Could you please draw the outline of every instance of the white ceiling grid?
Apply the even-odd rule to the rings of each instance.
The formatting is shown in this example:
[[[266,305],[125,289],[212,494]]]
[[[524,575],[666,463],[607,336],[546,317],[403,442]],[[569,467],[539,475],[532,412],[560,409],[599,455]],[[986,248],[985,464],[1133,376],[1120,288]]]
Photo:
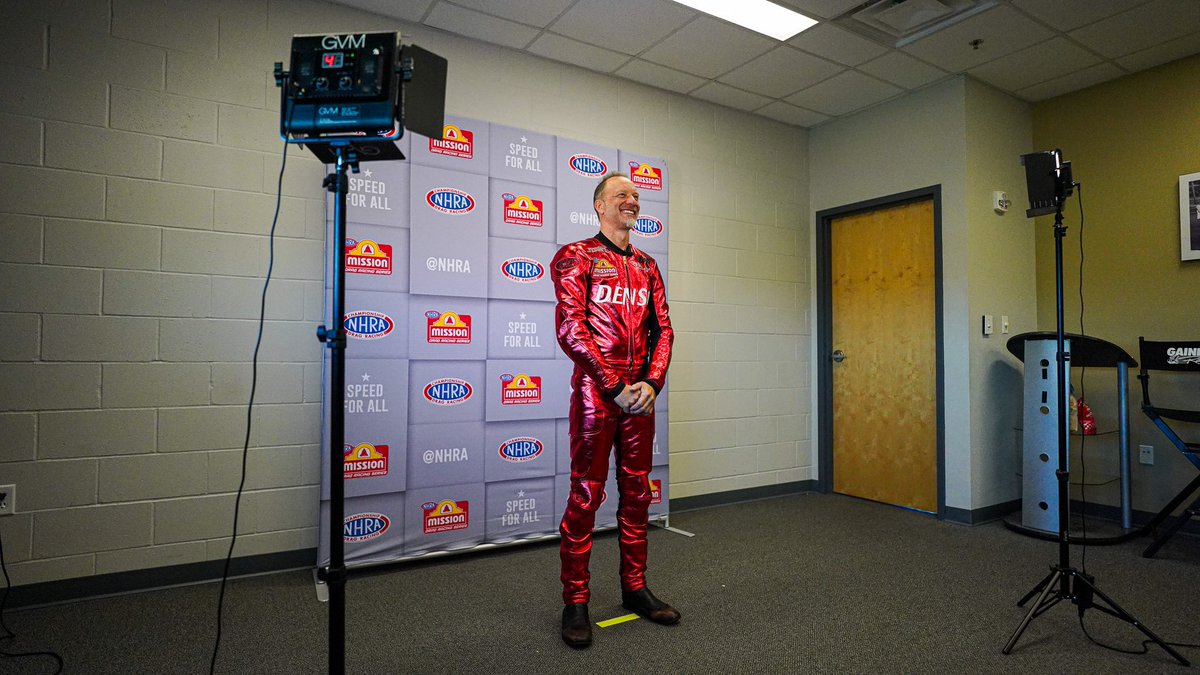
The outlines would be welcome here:
[[[1200,0],[976,0],[988,8],[896,45],[857,28],[850,15],[869,6],[896,0],[774,0],[822,22],[783,43],[666,0],[329,0],[341,4],[408,21],[683,94],[806,128],[867,108],[962,72],[1030,102],[1057,96],[1200,52]]]

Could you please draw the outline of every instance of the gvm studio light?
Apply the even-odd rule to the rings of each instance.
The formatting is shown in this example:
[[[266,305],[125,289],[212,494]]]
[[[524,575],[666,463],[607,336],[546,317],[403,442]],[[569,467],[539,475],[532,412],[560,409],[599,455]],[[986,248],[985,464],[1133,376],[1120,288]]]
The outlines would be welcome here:
[[[292,42],[290,71],[283,71],[283,63],[275,63],[276,84],[281,88],[280,135],[285,142],[303,144],[324,163],[337,165],[335,171],[326,176],[322,186],[335,195],[333,225],[332,329],[322,325],[317,328],[317,338],[331,350],[329,364],[330,435],[329,448],[330,501],[330,561],[327,569],[319,570],[329,589],[329,672],[340,674],[345,670],[344,470],[345,326],[345,256],[341,244],[346,238],[347,171],[359,172],[359,161],[404,159],[396,143],[406,128],[432,138],[442,138],[447,60],[414,45],[402,46],[397,32],[294,36]]]
[[[392,142],[399,139],[405,128],[440,139],[442,132],[447,64],[445,59],[414,45],[401,46],[398,33],[361,33],[338,35],[299,35],[293,37],[290,70],[284,71],[280,62],[275,64],[276,83],[281,89],[280,135],[289,142],[302,143],[327,164],[336,162],[334,147],[349,146],[358,151],[360,161],[403,158]]]

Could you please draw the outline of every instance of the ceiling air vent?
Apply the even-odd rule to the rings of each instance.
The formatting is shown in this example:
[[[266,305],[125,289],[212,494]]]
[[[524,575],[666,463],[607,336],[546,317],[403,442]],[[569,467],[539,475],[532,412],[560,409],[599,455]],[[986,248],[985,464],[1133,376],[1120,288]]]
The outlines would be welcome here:
[[[879,43],[894,47],[901,47],[995,6],[997,0],[874,0],[841,15],[833,21],[841,27],[870,38]]]

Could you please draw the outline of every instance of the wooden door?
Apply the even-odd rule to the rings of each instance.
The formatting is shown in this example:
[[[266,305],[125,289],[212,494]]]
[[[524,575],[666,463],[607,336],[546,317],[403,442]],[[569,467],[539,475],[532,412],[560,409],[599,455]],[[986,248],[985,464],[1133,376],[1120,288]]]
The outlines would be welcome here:
[[[834,492],[935,513],[938,507],[937,418],[937,273],[935,261],[933,199],[929,199],[838,217],[830,221],[832,346],[835,351],[832,367],[832,483]]]

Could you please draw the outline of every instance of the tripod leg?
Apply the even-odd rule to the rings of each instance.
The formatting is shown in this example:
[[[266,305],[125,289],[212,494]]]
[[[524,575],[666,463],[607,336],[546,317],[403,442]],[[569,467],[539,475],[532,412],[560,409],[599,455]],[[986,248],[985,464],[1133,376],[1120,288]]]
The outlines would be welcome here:
[[[1009,654],[1032,619],[1042,606],[1049,594],[1054,591],[1057,587],[1058,582],[1062,575],[1062,571],[1056,568],[1046,579],[1037,600],[1030,609],[1006,645],[1002,650],[1002,654]]]
[[[1017,604],[1018,607],[1023,607],[1025,603],[1041,591],[1050,579],[1054,576],[1055,572],[1052,571],[1040,582],[1031,589]]]
[[[1122,608],[1104,593],[1093,583],[1081,575],[1075,575],[1075,581],[1086,585],[1091,589],[1095,596],[1100,598],[1114,610],[1117,617],[1132,625],[1184,666],[1190,666],[1190,662],[1162,640],[1148,628]]]

